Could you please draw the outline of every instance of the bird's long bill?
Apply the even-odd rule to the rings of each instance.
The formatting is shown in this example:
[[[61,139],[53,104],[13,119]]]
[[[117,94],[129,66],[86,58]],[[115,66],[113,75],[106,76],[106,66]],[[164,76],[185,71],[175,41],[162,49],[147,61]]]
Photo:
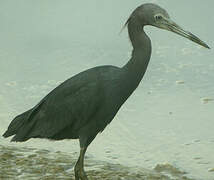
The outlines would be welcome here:
[[[190,32],[184,30],[174,22],[173,21],[169,19],[165,19],[165,23],[164,24],[168,27],[164,28],[166,29],[173,32],[178,34],[184,37],[189,39],[194,42],[206,48],[210,49],[210,48],[206,43],[201,40],[196,36],[194,35]]]

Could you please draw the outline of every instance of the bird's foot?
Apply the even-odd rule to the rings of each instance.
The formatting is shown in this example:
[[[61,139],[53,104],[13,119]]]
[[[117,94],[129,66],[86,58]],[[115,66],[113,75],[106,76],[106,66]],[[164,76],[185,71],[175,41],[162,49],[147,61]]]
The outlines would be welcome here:
[[[78,166],[76,167],[75,168],[75,180],[89,180],[84,170],[84,169],[78,167]]]

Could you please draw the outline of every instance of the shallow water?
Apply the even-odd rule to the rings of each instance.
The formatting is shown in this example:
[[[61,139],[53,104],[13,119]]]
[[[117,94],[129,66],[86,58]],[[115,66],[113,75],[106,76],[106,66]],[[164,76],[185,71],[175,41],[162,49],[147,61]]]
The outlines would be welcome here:
[[[32,148],[20,148],[9,146],[5,147],[0,145],[0,179],[3,180],[18,179],[27,180],[42,179],[46,180],[51,179],[74,179],[74,174],[71,168],[73,168],[75,164],[77,156],[77,153],[63,153],[59,151],[57,152],[51,152],[47,150],[39,150]],[[98,180],[102,179],[103,180],[155,180],[193,180],[186,177],[184,172],[183,172],[169,164],[160,164],[156,166],[153,170],[149,170],[141,168],[133,167],[132,168],[123,166],[119,164],[112,164],[100,161],[92,160],[86,156],[85,164],[85,168],[90,179]]]
[[[92,160],[111,163],[118,163],[126,167],[135,167],[152,169],[158,164],[166,163],[178,168],[182,171],[187,172],[187,176],[199,179],[214,180],[214,158],[213,153],[214,145],[213,122],[214,112],[214,87],[213,83],[214,71],[213,50],[206,50],[174,34],[149,27],[145,28],[152,40],[153,48],[152,58],[145,76],[139,87],[121,109],[111,124],[94,141],[89,148],[87,154]],[[0,82],[1,86],[0,93],[0,135],[4,132],[13,117],[36,104],[40,99],[61,82],[73,75],[83,70],[97,65],[110,64],[121,66],[129,60],[131,49],[125,30],[120,36],[118,34],[124,22],[134,8],[143,1],[129,1],[125,2],[121,0],[104,2],[93,0],[82,7],[82,2],[70,1],[36,1],[22,0],[18,2],[6,1],[0,1],[0,20],[2,28],[0,34]],[[200,0],[181,1],[157,0],[157,2],[168,10],[174,20],[186,29],[193,32],[213,47],[212,25],[206,18],[212,16],[213,1],[209,0],[203,5]],[[34,139],[24,143],[11,143],[0,136],[0,142],[6,147],[11,144],[16,147],[25,146],[41,149],[47,149],[51,151],[75,152],[79,151],[78,142],[65,140],[58,142]],[[194,9],[189,10],[194,2]]]

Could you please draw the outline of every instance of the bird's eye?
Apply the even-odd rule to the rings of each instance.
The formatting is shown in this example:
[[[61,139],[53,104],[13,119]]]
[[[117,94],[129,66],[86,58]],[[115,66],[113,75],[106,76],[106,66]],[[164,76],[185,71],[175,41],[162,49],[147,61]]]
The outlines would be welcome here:
[[[156,15],[158,16],[155,16],[156,21],[157,20],[161,20],[163,17],[160,15]]]

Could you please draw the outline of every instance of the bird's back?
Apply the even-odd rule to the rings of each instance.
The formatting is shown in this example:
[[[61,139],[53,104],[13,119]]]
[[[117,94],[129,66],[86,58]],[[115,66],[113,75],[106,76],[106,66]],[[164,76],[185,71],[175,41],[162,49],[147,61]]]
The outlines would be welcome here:
[[[110,93],[116,91],[120,77],[121,69],[113,66],[100,66],[82,72],[67,80],[53,90],[45,97],[32,109],[16,117],[11,123],[4,135],[6,137],[16,134],[11,141],[24,141],[32,137],[48,138],[53,139],[78,138],[81,129],[97,121],[95,124],[99,124],[100,128],[98,127],[97,131],[102,129],[110,122],[121,105],[121,102],[116,102],[111,96],[115,95]],[[96,119],[101,118],[101,114],[104,117],[108,117],[108,119]],[[101,111],[105,108],[105,112]]]

